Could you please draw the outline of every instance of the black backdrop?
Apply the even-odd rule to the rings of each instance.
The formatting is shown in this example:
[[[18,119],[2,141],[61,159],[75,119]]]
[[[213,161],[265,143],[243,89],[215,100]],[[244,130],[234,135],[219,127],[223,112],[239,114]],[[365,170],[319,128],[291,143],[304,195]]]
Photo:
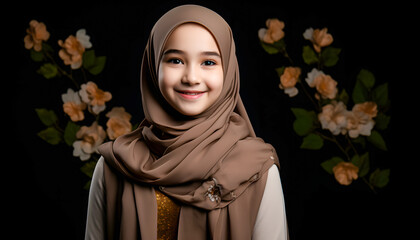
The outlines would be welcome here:
[[[13,46],[19,62],[18,79],[13,79],[14,98],[11,102],[13,117],[13,145],[18,146],[11,160],[12,186],[11,194],[13,203],[20,203],[12,213],[14,224],[21,230],[12,230],[16,236],[49,239],[83,239],[88,192],[82,188],[87,179],[80,171],[81,161],[72,157],[72,150],[63,145],[51,146],[35,135],[44,127],[35,114],[34,108],[61,109],[61,94],[66,91],[68,83],[55,79],[46,80],[36,72],[38,65],[32,62],[27,51],[23,46],[23,39],[30,20],[35,19],[46,24],[51,36],[49,42],[53,45],[59,39],[63,40],[81,28],[86,29],[97,55],[107,55],[107,65],[98,83],[102,89],[110,91],[114,97],[107,107],[124,106],[133,116],[133,121],[138,122],[143,118],[139,88],[139,74],[141,58],[149,32],[157,19],[168,10],[180,4],[193,2],[209,7],[223,16],[231,26],[235,38],[241,77],[241,93],[257,135],[274,145],[280,157],[282,180],[291,239],[306,239],[310,236],[325,239],[376,239],[389,237],[396,229],[394,216],[395,212],[396,178],[395,164],[392,158],[395,143],[391,135],[394,126],[392,121],[385,135],[388,139],[389,152],[375,151],[374,154],[381,166],[392,168],[390,185],[373,195],[360,180],[348,187],[341,186],[319,166],[320,161],[330,156],[334,149],[324,148],[323,153],[299,150],[300,140],[292,130],[293,117],[290,108],[296,103],[278,89],[278,77],[273,69],[281,64],[281,57],[267,55],[259,45],[257,34],[259,28],[264,27],[265,19],[275,17],[285,22],[286,42],[290,56],[301,66],[301,48],[305,42],[301,34],[309,27],[319,28],[326,27],[334,37],[334,46],[342,48],[339,64],[328,71],[339,82],[339,86],[351,87],[359,70],[365,68],[373,72],[379,82],[390,82],[390,99],[394,95],[392,82],[389,75],[389,38],[386,38],[391,23],[385,20],[392,8],[379,9],[362,4],[318,5],[270,3],[264,0],[253,3],[234,3],[223,1],[166,1],[156,0],[142,3],[107,3],[76,1],[63,3],[27,3],[16,7],[15,41]]]

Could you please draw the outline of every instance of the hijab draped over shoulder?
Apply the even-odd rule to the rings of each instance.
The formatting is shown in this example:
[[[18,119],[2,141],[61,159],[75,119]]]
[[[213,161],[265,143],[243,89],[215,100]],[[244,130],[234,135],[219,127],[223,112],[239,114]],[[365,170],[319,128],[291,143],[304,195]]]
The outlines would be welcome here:
[[[105,160],[106,221],[108,239],[156,239],[157,231],[157,209],[155,193],[156,189],[178,202],[181,207],[179,218],[178,239],[251,239],[253,229],[265,186],[268,169],[274,164],[278,164],[278,159],[273,147],[256,137],[239,94],[239,73],[235,50],[235,45],[230,27],[220,15],[206,8],[195,5],[182,5],[171,10],[162,16],[153,27],[143,56],[141,70],[141,92],[145,119],[135,131],[100,146],[99,150]],[[158,70],[166,41],[173,30],[184,23],[194,23],[202,25],[212,34],[218,45],[221,55],[224,73],[223,90],[217,101],[203,113],[193,117],[183,116],[170,107],[161,94],[158,87]]]

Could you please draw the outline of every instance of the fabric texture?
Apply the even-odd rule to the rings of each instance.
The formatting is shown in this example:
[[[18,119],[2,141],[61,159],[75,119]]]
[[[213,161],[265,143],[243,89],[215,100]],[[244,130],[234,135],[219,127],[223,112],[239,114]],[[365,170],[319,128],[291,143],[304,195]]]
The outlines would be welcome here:
[[[278,169],[276,165],[273,165],[269,170],[263,196],[261,202],[254,228],[252,238],[252,240],[288,240],[288,230],[281,181]],[[94,240],[105,239],[105,229],[106,215],[104,209],[105,203],[104,174],[104,160],[102,156],[96,165],[92,178],[89,196],[88,210],[86,227],[85,240]]]
[[[156,239],[157,231],[157,207],[154,187],[158,187],[162,193],[181,203],[178,232],[178,239],[251,239],[254,225],[264,190],[268,169],[274,164],[278,164],[278,158],[273,147],[256,137],[239,94],[239,72],[231,29],[221,16],[206,8],[195,5],[183,5],[169,11],[158,20],[152,30],[143,56],[140,81],[143,107],[145,118],[138,128],[133,132],[101,145],[99,151],[105,159],[104,169],[106,200],[106,217],[107,239]],[[182,24],[192,22],[204,26],[214,37],[218,45],[222,60],[224,75],[223,90],[216,102],[202,114],[192,117],[179,114],[165,101],[158,88],[158,67],[167,38],[176,27]]]

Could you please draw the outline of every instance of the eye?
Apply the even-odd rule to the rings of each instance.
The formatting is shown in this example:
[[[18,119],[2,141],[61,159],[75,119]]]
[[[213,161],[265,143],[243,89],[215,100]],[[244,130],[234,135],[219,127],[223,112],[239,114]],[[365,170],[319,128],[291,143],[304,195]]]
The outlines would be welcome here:
[[[207,60],[202,63],[202,64],[206,66],[211,66],[216,64],[217,63],[211,60]]]
[[[169,63],[176,64],[183,64],[182,60],[181,60],[177,58],[173,58],[171,60],[170,58],[167,62]]]

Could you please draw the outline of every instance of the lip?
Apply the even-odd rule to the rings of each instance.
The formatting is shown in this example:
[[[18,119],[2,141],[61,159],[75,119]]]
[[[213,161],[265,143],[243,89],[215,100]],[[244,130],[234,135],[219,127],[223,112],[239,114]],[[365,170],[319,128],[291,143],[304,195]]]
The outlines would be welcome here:
[[[199,98],[205,94],[207,92],[205,91],[187,90],[174,90],[183,98],[189,100],[194,100]]]

